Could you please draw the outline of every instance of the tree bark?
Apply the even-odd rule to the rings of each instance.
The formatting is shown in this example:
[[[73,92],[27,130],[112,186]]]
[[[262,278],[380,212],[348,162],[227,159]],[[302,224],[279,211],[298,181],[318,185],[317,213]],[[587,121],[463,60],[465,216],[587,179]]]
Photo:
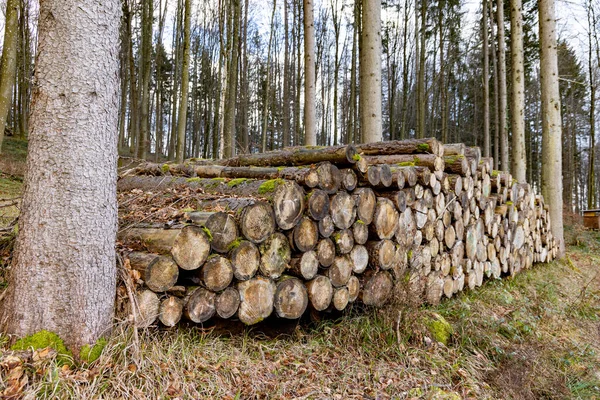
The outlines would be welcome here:
[[[13,86],[15,83],[17,59],[17,51],[18,23],[19,0],[8,0],[6,7],[4,36],[4,40],[2,49],[2,58],[0,64],[0,155],[2,152],[2,145],[8,112],[11,105]]]
[[[526,166],[525,123],[524,107],[525,107],[524,69],[523,36],[522,0],[510,0],[511,6],[511,58],[512,62],[511,69],[512,78],[511,95],[511,111],[512,147],[511,151],[512,157],[512,166],[511,171],[516,180],[520,183],[526,182]]]
[[[360,121],[363,143],[370,143],[382,141],[382,111],[381,88],[381,0],[363,0],[362,9],[362,19],[360,63],[360,97],[359,101],[360,111]]]
[[[304,40],[305,62],[305,96],[304,114],[305,136],[305,145],[313,146],[317,145],[316,134],[316,85],[315,81],[316,77],[315,68],[315,41],[314,18],[314,7],[313,0],[304,0]]]
[[[187,114],[189,75],[190,51],[190,37],[191,15],[191,0],[185,0],[184,23],[183,53],[182,68],[181,93],[181,98],[179,106],[177,129],[177,145],[176,158],[179,163],[182,163],[185,157],[185,146]]]
[[[113,317],[116,275],[114,248],[117,223],[116,181],[118,125],[119,27],[121,10],[119,1],[111,0],[100,3],[90,0],[51,0],[40,3],[39,45],[44,51],[38,52],[36,67],[37,80],[33,99],[28,168],[18,236],[7,297],[2,305],[2,327],[7,333],[23,336],[45,329],[57,333],[76,354],[82,345],[93,343],[111,327]]]
[[[506,121],[507,117],[507,97],[505,41],[504,16],[504,0],[497,0],[497,27],[498,31],[497,35],[498,47],[498,90],[499,102],[498,106],[499,122],[498,128],[499,130],[500,152],[500,167],[505,170],[510,170],[508,150],[508,140],[507,125]]]

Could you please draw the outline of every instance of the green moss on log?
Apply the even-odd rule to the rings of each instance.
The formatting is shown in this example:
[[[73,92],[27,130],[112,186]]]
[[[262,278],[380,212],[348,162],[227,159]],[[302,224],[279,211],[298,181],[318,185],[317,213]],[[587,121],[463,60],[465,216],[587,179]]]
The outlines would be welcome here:
[[[235,249],[240,246],[241,242],[242,242],[243,238],[239,237],[234,240],[234,241],[230,243],[228,247],[228,251],[231,251]]]
[[[213,239],[213,237],[210,231],[207,227],[203,226],[200,228],[204,231],[208,238],[208,239],[210,243]]]
[[[230,187],[235,187],[247,181],[249,179],[245,178],[236,178],[231,180],[226,184]]]
[[[259,194],[265,194],[273,192],[277,187],[278,185],[283,183],[285,181],[282,179],[271,179],[273,180],[268,180],[259,186],[258,191]]]
[[[415,166],[415,163],[413,162],[400,162],[402,163],[398,163],[396,164],[400,167],[411,167]]]
[[[417,150],[422,152],[426,152],[430,150],[430,148],[429,144],[425,143],[421,143],[417,145]]]
[[[170,172],[170,168],[168,164],[163,164],[161,167],[161,172],[165,174]]]

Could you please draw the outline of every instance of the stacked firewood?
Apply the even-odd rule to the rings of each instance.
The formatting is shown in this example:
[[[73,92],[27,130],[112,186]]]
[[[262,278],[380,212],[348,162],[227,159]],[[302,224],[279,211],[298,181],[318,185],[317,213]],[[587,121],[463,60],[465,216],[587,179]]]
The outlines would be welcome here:
[[[492,170],[493,160],[481,157],[480,149],[459,144],[442,144],[434,138],[356,145],[325,147],[293,147],[266,153],[242,155],[231,159],[214,161],[192,159],[182,165],[145,163],[121,176],[118,190],[125,191],[150,185],[179,188],[187,186],[199,188],[213,197],[198,200],[198,210],[185,212],[182,219],[168,227],[145,225],[133,226],[121,231],[119,241],[139,250],[126,253],[129,267],[139,272],[143,285],[137,295],[138,325],[147,326],[158,320],[165,326],[174,326],[183,317],[197,324],[213,318],[236,318],[248,325],[255,324],[275,313],[279,318],[298,319],[310,308],[316,311],[343,310],[356,300],[370,306],[381,307],[392,297],[399,284],[406,284],[431,303],[481,285],[485,278],[493,279],[513,275],[537,262],[548,262],[556,256],[557,247],[550,231],[550,218],[542,197],[534,193],[528,184],[515,182],[509,173]]]

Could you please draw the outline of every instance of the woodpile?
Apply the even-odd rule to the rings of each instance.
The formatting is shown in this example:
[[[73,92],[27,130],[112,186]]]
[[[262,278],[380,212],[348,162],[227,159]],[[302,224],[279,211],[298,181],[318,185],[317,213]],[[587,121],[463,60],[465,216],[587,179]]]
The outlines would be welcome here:
[[[236,318],[249,325],[258,323],[273,314],[280,318],[298,319],[310,308],[316,311],[343,310],[354,302],[380,307],[388,302],[400,285],[408,284],[413,292],[431,303],[481,285],[485,280],[511,276],[539,262],[549,262],[556,256],[557,248],[551,233],[549,214],[542,197],[535,194],[529,184],[515,182],[509,173],[492,170],[493,160],[481,157],[480,149],[458,144],[445,145],[432,138],[370,144],[327,147],[294,147],[266,153],[243,155],[225,161],[189,160],[183,165],[145,163],[119,177],[119,191],[126,191],[150,185],[165,188],[195,187],[215,196],[209,201],[198,201],[199,209],[185,213],[183,218],[167,227],[149,224],[129,226],[121,230],[119,239],[127,248],[139,250],[126,253],[129,268],[138,272],[143,285],[137,293],[137,324],[147,326],[157,321],[166,326],[174,326],[183,318],[200,324],[212,318]]]

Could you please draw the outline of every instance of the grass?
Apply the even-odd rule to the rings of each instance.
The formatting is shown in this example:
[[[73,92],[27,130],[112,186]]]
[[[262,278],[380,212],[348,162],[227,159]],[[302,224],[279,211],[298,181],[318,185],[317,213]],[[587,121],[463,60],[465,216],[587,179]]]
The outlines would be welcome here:
[[[289,325],[278,337],[260,333],[266,326],[227,332],[217,328],[183,327],[172,330],[151,329],[138,332],[137,342],[132,329],[118,325],[99,359],[90,365],[70,368],[62,366],[53,358],[23,363],[28,381],[22,393],[39,398],[230,398],[414,398],[447,399],[471,398],[484,399],[589,399],[600,398],[600,273],[600,242],[597,234],[584,233],[579,245],[570,247],[567,260],[538,266],[510,279],[489,282],[477,290],[462,294],[437,306],[396,305],[383,310],[369,311],[354,310],[341,318]],[[441,315],[454,329],[447,346],[432,341],[424,316]],[[0,365],[11,353],[4,344]],[[6,382],[7,370],[2,368],[0,382]]]

